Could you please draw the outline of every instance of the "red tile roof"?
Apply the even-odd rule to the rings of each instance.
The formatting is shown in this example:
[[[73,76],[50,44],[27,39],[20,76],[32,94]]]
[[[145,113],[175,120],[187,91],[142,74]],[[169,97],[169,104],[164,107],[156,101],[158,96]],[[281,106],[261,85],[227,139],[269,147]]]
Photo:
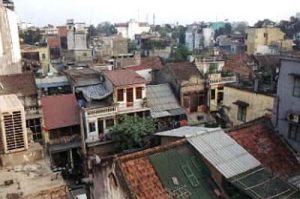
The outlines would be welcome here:
[[[31,73],[19,73],[21,74],[16,74],[0,76],[0,94],[21,94],[24,96],[36,95],[37,94],[36,87],[35,79],[33,74]]]
[[[250,66],[248,66],[248,61],[251,61],[248,55],[246,54],[241,54],[237,55],[234,55],[229,57],[225,62],[224,70],[227,71],[233,72],[238,74],[242,77],[244,77],[249,78],[252,74],[253,76],[254,72]]]
[[[45,126],[44,127],[48,130],[56,129],[66,127],[72,126],[81,124],[80,123],[79,114],[79,108],[74,94],[66,94],[68,95],[48,96],[42,97],[42,109],[44,122]]]
[[[108,79],[112,82],[114,86],[123,86],[137,84],[144,84],[148,82],[141,76],[134,71],[132,70],[114,70],[112,71],[105,71],[104,73]]]
[[[181,140],[176,142],[166,145],[156,147],[138,152],[118,157],[117,160],[120,166],[120,168],[130,191],[136,198],[141,199],[165,199],[169,198],[168,194],[158,176],[148,157],[149,156],[155,153],[157,153],[186,143],[186,140]]]
[[[242,125],[235,128],[230,131],[229,135],[234,139],[242,146],[251,154],[261,162],[264,167],[279,176],[285,178],[300,171],[300,166],[296,158],[293,154],[291,150],[289,150],[283,141],[279,137],[276,133],[271,123],[270,119],[263,117],[258,119]]]
[[[125,68],[136,71],[141,70],[149,69],[156,70],[160,70],[162,67],[162,62],[160,58],[158,57],[144,57],[146,58],[142,58],[141,61],[140,65],[128,67]]]
[[[187,81],[194,75],[201,77],[202,77],[201,73],[198,70],[195,64],[194,63],[186,62],[176,62],[174,63],[169,63],[167,66],[172,74],[177,80],[182,81]]]
[[[49,48],[60,48],[60,40],[58,35],[49,35],[47,39],[47,41]]]

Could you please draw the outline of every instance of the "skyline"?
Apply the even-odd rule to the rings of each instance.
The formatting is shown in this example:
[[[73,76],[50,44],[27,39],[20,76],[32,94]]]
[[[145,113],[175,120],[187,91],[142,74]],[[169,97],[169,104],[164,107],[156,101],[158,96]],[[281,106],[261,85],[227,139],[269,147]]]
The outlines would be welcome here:
[[[272,7],[269,6],[270,2],[266,1],[252,0],[250,5],[246,5],[246,1],[230,0],[225,1],[212,0],[214,1],[194,0],[187,0],[183,2],[172,2],[172,6],[168,1],[151,0],[151,4],[142,4],[137,0],[129,0],[125,1],[115,0],[100,2],[96,0],[65,0],[61,1],[57,0],[45,0],[41,1],[37,0],[14,0],[17,14],[22,22],[32,23],[33,25],[42,26],[49,24],[58,25],[65,24],[66,19],[72,18],[79,22],[84,22],[96,25],[101,22],[108,21],[112,23],[125,22],[133,18],[139,21],[145,21],[153,24],[153,14],[155,14],[156,24],[170,23],[189,24],[198,21],[222,21],[227,19],[231,22],[238,21],[247,21],[251,25],[257,21],[267,18],[275,21],[286,20],[300,12],[300,2],[296,0],[285,0],[283,6],[281,2],[272,2]],[[116,10],[113,6],[117,5]]]

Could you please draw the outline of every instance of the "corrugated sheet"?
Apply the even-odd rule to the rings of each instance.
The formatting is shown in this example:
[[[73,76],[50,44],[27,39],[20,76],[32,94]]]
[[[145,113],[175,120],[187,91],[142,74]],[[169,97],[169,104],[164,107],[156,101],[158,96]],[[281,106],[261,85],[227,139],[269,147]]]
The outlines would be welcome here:
[[[184,127],[183,127],[166,131],[162,132],[156,133],[157,136],[161,136],[178,137],[189,137],[198,135],[209,132],[215,131],[219,131],[221,129],[219,128],[208,128],[200,127],[186,126]]]
[[[159,85],[151,85],[147,86],[147,103],[151,110],[151,113],[155,118],[180,114],[183,114],[184,112],[178,103],[169,85],[167,84],[161,84]],[[167,112],[173,110],[180,110],[182,111],[172,112]]]
[[[257,160],[243,148],[234,140],[223,131],[224,130],[219,129],[211,132],[199,134],[198,136],[190,137],[188,138],[188,142],[192,145],[224,176],[227,178],[230,178],[250,170],[259,166],[260,166],[260,162]]]
[[[81,91],[82,91],[83,94],[86,100],[90,102],[90,101],[95,100],[100,100],[105,98],[112,94],[112,91],[110,91],[102,84],[97,84],[99,85],[94,85],[83,87],[76,88],[76,90]]]

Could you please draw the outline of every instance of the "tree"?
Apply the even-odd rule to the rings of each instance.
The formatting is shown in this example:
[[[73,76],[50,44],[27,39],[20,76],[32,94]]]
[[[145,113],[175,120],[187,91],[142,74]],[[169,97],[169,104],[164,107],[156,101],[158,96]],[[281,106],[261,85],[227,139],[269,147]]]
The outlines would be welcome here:
[[[260,28],[268,26],[274,26],[276,23],[275,22],[270,20],[271,19],[263,19],[265,20],[260,20],[254,24],[255,29],[256,28]]]
[[[97,34],[99,35],[103,35],[110,36],[117,33],[117,31],[115,27],[111,23],[107,22],[104,22],[97,25]]]
[[[178,47],[173,49],[173,52],[172,52],[170,57],[168,61],[170,62],[185,61],[187,60],[189,55],[191,55],[191,52],[184,46],[182,45]]]
[[[145,118],[130,116],[125,116],[121,118],[120,117],[120,122],[118,124],[113,127],[112,132],[113,138],[114,140],[119,142],[119,148],[120,150],[124,150],[143,147],[146,144],[145,139],[148,136],[152,135],[155,131],[155,123],[153,119],[149,118]]]
[[[232,27],[230,23],[225,23],[224,27],[220,28],[215,31],[215,36],[214,34],[215,38],[216,38],[221,35],[230,35],[232,30]]]
[[[42,43],[43,41],[42,42],[43,37],[41,33],[40,29],[33,30],[29,29],[31,30],[27,30],[23,32],[20,32],[20,38],[24,40],[22,41],[26,44],[35,45],[37,43]]]

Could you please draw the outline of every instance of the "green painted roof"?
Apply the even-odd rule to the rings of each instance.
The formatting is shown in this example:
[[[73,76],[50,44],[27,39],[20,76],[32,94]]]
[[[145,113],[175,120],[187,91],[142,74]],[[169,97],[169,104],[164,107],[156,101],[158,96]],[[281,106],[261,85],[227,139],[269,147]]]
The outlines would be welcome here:
[[[254,169],[234,177],[230,179],[233,184],[245,193],[251,197],[255,199],[264,199],[268,198],[277,199],[293,199],[300,198],[300,192],[294,187],[283,181],[277,177],[273,175],[262,167],[259,167]]]
[[[217,198],[213,192],[213,183],[210,178],[210,174],[204,163],[194,154],[192,148],[187,145],[181,145],[179,147],[158,153],[148,156],[159,177],[166,189],[171,195],[175,195],[179,198],[202,199],[215,199]]]

